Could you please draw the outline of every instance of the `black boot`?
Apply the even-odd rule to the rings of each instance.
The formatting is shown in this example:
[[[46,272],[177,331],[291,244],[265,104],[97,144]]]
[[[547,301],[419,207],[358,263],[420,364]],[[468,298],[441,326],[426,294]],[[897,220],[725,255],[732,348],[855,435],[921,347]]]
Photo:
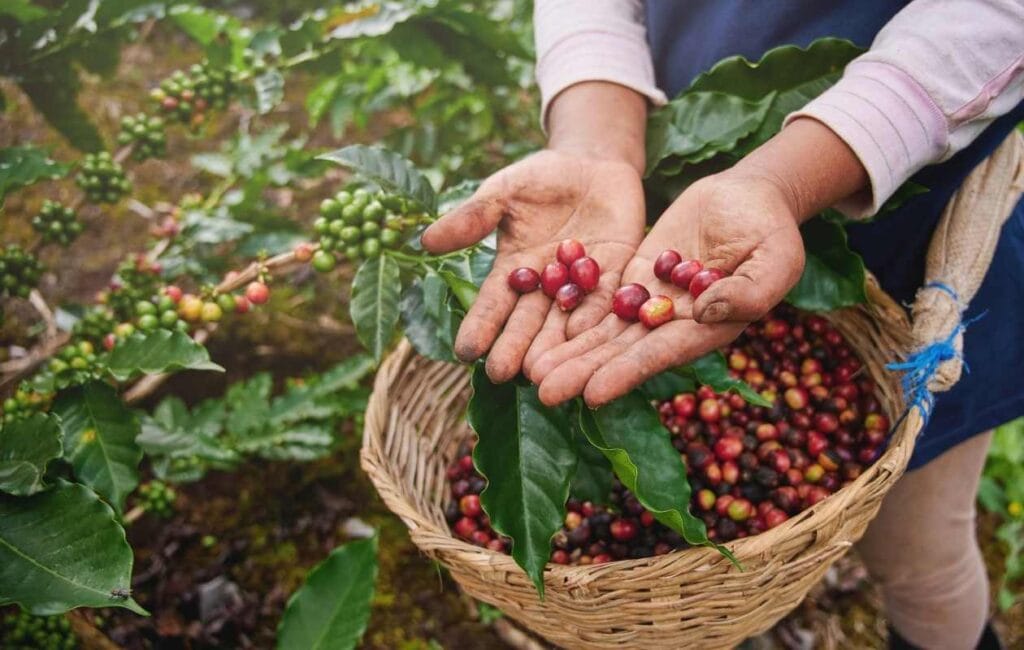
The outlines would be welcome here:
[[[982,636],[977,646],[977,650],[1004,650],[1004,649],[990,621],[984,629]],[[890,625],[889,630],[889,650],[924,650],[912,644],[901,636]]]

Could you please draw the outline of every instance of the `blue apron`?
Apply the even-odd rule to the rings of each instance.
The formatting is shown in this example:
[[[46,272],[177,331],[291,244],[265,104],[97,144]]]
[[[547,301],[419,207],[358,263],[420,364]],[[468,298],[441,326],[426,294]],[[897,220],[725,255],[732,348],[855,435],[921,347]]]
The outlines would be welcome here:
[[[770,48],[785,44],[807,45],[817,38],[828,36],[845,38],[868,48],[877,33],[907,2],[876,0],[824,2],[817,0],[777,0],[770,2],[751,0],[646,0],[646,21],[658,85],[671,97],[690,85],[692,79],[721,59],[738,54],[757,61]],[[939,395],[931,418],[917,444],[909,466],[914,470],[965,439],[1024,414],[1024,382],[1018,374],[1024,365],[1024,199],[1017,204],[1002,232],[993,261],[980,289],[965,314],[965,320],[985,314],[965,331],[964,356],[968,371],[953,389]],[[921,170],[912,180],[930,189],[874,222],[847,226],[851,247],[859,253],[885,290],[899,302],[909,306],[923,281],[925,258],[930,238],[945,206],[971,170],[991,153],[1024,118],[1024,103],[989,126],[974,143],[947,161]]]

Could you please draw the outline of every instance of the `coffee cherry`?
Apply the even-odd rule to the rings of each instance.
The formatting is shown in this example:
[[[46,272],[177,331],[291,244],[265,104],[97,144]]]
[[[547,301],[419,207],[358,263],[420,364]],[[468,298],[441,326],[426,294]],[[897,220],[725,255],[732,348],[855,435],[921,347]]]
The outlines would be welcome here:
[[[200,314],[201,320],[205,322],[218,322],[222,317],[223,311],[219,305],[215,302],[205,302],[202,306]]]
[[[559,262],[569,268],[577,260],[585,256],[586,252],[582,243],[574,239],[565,239],[559,243],[556,252],[556,257]]]
[[[694,299],[698,298],[703,292],[715,282],[725,277],[726,273],[718,269],[711,268],[707,268],[700,271],[693,276],[689,284],[689,292]]]
[[[671,299],[667,296],[659,295],[649,299],[642,304],[639,310],[638,315],[640,322],[650,329],[656,328],[672,320],[675,316],[674,305]]]
[[[44,270],[36,257],[14,244],[9,244],[0,254],[0,296],[7,296],[21,298],[28,298],[31,290],[37,286]]]
[[[258,305],[266,303],[269,299],[270,291],[265,283],[258,281],[253,281],[248,284],[245,291],[245,295],[249,302]]]
[[[722,461],[730,461],[738,459],[743,452],[743,444],[738,438],[732,437],[721,437],[716,442],[714,446],[715,456]]]
[[[583,290],[577,284],[569,283],[560,287],[555,296],[555,302],[560,310],[566,312],[574,310],[582,301],[585,295]]]
[[[627,519],[616,519],[610,525],[610,532],[613,538],[619,541],[628,541],[634,539],[639,532],[637,524],[631,520]]]
[[[453,527],[455,533],[464,539],[469,540],[474,532],[478,529],[478,525],[475,519],[464,516],[457,521]]]
[[[182,290],[178,287],[174,285],[169,285],[163,288],[162,293],[171,299],[174,303],[178,303],[181,299],[184,294]]]
[[[333,254],[323,250],[317,250],[312,257],[311,266],[317,271],[321,273],[326,273],[332,271],[336,266],[337,260]]]
[[[698,260],[688,260],[680,262],[671,269],[669,276],[670,281],[678,287],[684,290],[689,290],[690,285],[695,275],[703,270],[703,265]]]
[[[475,494],[467,494],[460,499],[459,506],[461,513],[467,517],[479,517],[483,512],[480,502],[479,496]]]
[[[632,283],[623,286],[616,290],[613,295],[612,310],[621,319],[632,322],[639,320],[639,313],[641,306],[650,299],[650,294],[644,286],[638,283]]]
[[[130,190],[131,186],[120,164],[113,160],[109,152],[103,151],[95,154],[87,154],[83,159],[79,173],[76,177],[76,182],[85,193],[89,201],[96,203],[115,203]]]
[[[521,267],[510,272],[508,276],[508,285],[515,291],[521,294],[529,293],[537,289],[540,284],[540,276],[535,270],[525,267]]]
[[[550,298],[554,298],[559,288],[569,282],[569,268],[565,265],[559,262],[552,262],[545,266],[540,277],[540,283],[543,293]]]
[[[566,565],[570,563],[570,559],[569,553],[563,550],[556,550],[552,552],[551,561],[555,564]]]
[[[730,519],[736,522],[741,522],[745,521],[753,515],[754,511],[753,505],[746,499],[739,498],[731,501],[727,507],[727,514]]]
[[[76,218],[74,210],[53,201],[45,200],[39,214],[32,219],[32,228],[42,236],[43,241],[64,246],[70,245],[84,229],[83,225]]]
[[[578,285],[584,292],[589,293],[595,289],[598,285],[600,276],[600,268],[597,262],[592,258],[584,256],[578,259],[572,263],[569,269],[570,281]]]
[[[656,277],[661,280],[667,282],[671,281],[673,269],[683,261],[681,256],[676,250],[665,250],[656,258],[653,269]]]
[[[295,246],[293,253],[297,261],[302,262],[307,262],[311,260],[314,254],[314,245],[308,242],[304,242]]]
[[[784,392],[783,397],[786,404],[790,409],[799,410],[807,407],[809,400],[808,392],[805,389],[797,387],[791,387]]]

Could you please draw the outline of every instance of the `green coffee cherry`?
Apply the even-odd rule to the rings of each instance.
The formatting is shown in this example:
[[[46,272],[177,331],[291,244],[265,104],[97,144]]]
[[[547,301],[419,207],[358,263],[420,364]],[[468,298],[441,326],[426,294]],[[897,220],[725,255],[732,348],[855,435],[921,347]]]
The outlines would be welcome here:
[[[74,210],[51,200],[45,200],[39,214],[32,219],[32,226],[42,237],[47,243],[55,243],[63,246],[67,246],[76,239],[83,229],[83,225],[76,218]]]
[[[108,152],[104,151],[94,154],[88,154],[84,157],[79,174],[75,178],[79,186],[86,194],[88,200],[94,203],[115,203],[131,189],[130,183],[126,177],[121,165],[114,161]]]
[[[44,269],[38,259],[17,245],[9,244],[0,254],[0,296],[27,298],[33,288],[37,286],[40,280]]]
[[[141,161],[150,158],[160,158],[166,154],[166,135],[164,129],[164,120],[158,116],[150,116],[143,113],[125,116],[121,121],[121,130],[118,136],[118,143],[124,145],[133,145],[132,156],[135,160]]]

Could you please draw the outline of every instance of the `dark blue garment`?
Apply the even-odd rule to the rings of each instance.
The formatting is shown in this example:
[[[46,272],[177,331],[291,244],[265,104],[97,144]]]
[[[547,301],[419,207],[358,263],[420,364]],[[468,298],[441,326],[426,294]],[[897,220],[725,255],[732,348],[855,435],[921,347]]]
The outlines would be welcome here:
[[[908,2],[876,0],[822,2],[818,0],[646,0],[647,25],[658,84],[671,97],[687,87],[695,77],[721,59],[738,54],[757,61],[768,49],[785,44],[807,45],[817,38],[828,36],[846,38],[866,49],[880,29]],[[1024,200],[1020,201],[1004,227],[992,265],[964,318],[985,315],[966,330],[964,346],[965,361],[969,371],[951,391],[939,395],[931,418],[910,460],[910,469],[921,466],[963,440],[1024,414],[1024,385],[1019,375],[1024,361]],[[973,168],[990,154],[1024,118],[1024,102],[1011,113],[992,123],[973,144],[945,162],[923,169],[912,180],[930,189],[874,222],[848,226],[851,247],[860,253],[883,287],[894,299],[908,305],[923,282],[925,254],[933,231],[947,202]]]

